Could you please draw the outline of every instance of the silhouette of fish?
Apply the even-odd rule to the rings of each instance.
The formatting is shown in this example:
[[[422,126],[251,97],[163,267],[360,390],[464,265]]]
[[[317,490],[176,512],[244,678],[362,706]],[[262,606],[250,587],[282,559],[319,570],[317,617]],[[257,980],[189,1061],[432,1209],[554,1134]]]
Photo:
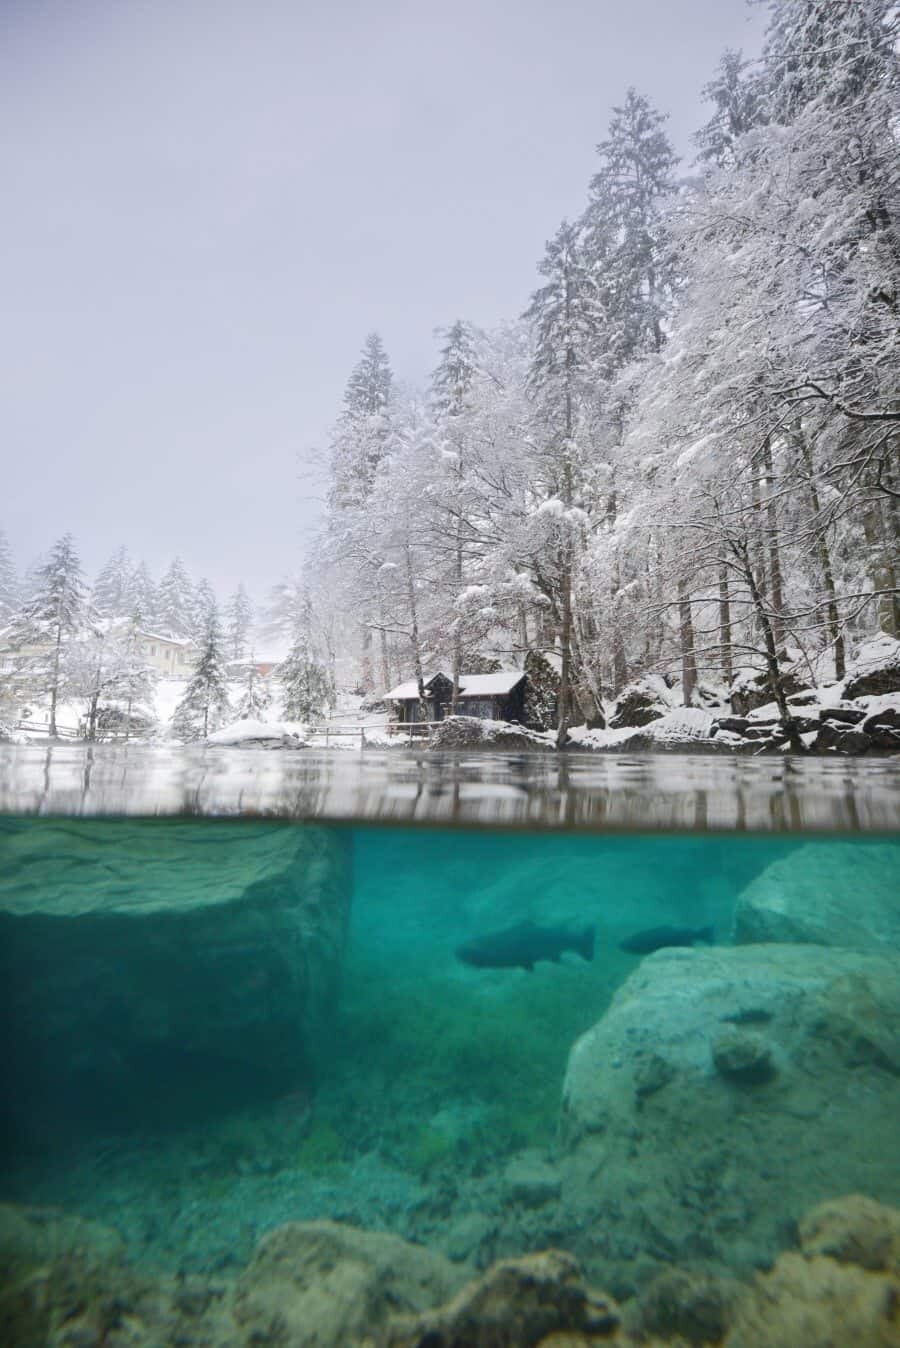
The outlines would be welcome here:
[[[558,962],[562,954],[568,951],[579,954],[585,961],[592,961],[594,953],[594,927],[590,926],[575,930],[564,927],[543,927],[530,922],[523,922],[510,928],[477,937],[456,949],[456,957],[463,963],[481,968],[509,968],[520,967],[531,972],[538,961]]]
[[[637,932],[620,942],[620,949],[629,953],[645,955],[666,947],[687,947],[699,942],[713,944],[715,939],[714,928],[710,926],[699,928],[661,926]]]

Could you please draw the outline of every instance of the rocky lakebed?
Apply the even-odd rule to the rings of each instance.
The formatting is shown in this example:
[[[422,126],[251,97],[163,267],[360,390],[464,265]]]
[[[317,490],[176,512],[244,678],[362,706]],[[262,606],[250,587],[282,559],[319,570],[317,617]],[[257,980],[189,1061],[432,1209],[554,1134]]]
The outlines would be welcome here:
[[[5,1160],[2,1168],[0,1342],[114,1348],[130,1345],[439,1345],[722,1344],[732,1348],[900,1344],[900,979],[900,844],[893,838],[802,837],[758,840],[582,840],[577,861],[510,835],[505,844],[426,834],[402,854],[390,829],[359,838],[346,828],[258,821],[5,819],[0,897],[4,989]],[[559,920],[574,888],[588,891],[601,857],[607,920],[592,963],[571,955],[530,972],[467,969],[451,956],[457,930],[510,920],[530,884],[538,921]],[[618,938],[636,923],[637,898],[609,901],[627,882],[651,887],[661,871],[693,897],[682,918],[715,923],[715,936],[634,956]],[[421,857],[444,879],[423,906]],[[643,925],[656,929],[664,899],[641,899]]]

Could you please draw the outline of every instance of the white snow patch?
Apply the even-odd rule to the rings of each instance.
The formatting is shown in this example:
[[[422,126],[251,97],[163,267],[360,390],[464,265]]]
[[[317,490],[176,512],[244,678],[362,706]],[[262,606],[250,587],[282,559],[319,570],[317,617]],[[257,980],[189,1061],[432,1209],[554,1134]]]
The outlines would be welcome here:
[[[236,721],[208,736],[207,745],[234,746],[249,742],[270,741],[279,743],[286,739],[300,744],[308,742],[308,726],[297,722],[265,722],[249,719]]]

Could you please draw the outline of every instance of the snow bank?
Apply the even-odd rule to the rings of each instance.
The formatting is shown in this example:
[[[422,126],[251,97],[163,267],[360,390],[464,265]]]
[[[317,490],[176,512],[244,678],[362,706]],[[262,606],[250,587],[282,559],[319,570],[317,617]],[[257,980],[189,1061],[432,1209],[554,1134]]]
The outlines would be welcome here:
[[[308,728],[300,722],[275,722],[269,723],[248,719],[235,722],[221,729],[208,737],[206,743],[211,746],[248,747],[301,748],[308,744]]]

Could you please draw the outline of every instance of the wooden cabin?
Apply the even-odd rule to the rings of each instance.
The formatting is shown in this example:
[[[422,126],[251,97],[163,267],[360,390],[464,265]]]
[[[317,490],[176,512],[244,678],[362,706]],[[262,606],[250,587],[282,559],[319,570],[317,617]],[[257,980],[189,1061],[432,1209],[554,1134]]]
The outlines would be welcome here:
[[[524,672],[513,670],[490,674],[460,675],[458,714],[488,720],[514,721],[524,725],[527,678]],[[422,721],[439,721],[450,714],[453,680],[441,671],[425,679],[426,715],[422,716],[416,680],[409,680],[388,691],[384,699],[394,705],[397,723],[410,724]]]

